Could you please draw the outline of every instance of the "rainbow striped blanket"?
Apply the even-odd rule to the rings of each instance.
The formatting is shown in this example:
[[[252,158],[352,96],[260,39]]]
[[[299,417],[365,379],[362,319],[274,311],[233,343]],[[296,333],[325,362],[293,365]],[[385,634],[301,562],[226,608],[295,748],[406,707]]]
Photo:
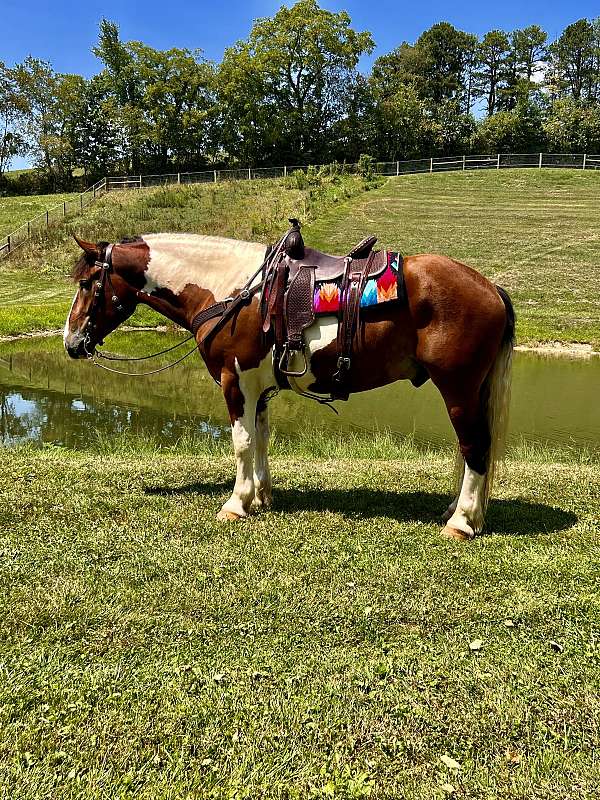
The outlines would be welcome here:
[[[360,304],[361,308],[367,307],[394,300],[403,299],[403,286],[402,257],[400,253],[387,251],[387,267],[379,276],[368,280],[363,291]],[[341,279],[334,281],[316,281],[314,295],[314,308],[315,314],[334,314],[339,311],[340,303]]]

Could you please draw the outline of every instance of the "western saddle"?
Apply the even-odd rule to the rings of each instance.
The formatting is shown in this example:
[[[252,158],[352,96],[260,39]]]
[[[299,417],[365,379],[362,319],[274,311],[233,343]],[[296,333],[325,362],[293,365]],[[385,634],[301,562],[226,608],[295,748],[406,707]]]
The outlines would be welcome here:
[[[263,332],[273,331],[276,375],[281,387],[290,387],[288,378],[302,377],[308,370],[303,331],[314,322],[314,291],[316,282],[340,281],[340,303],[338,315],[337,357],[337,369],[333,376],[333,391],[328,401],[307,393],[300,392],[323,402],[328,402],[332,399],[349,399],[348,379],[352,358],[353,341],[358,326],[361,297],[367,280],[379,276],[387,267],[386,251],[372,251],[377,239],[373,236],[365,238],[344,257],[332,256],[304,245],[298,220],[290,218],[291,228],[281,241],[273,259],[269,259],[269,268],[265,278],[262,300]],[[292,370],[291,363],[296,354],[301,354],[304,363],[300,369]]]

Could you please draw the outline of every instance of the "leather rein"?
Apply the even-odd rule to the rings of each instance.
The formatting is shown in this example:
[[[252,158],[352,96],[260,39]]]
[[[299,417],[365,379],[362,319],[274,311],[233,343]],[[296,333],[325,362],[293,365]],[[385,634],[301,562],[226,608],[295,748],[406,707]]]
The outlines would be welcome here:
[[[96,366],[112,373],[136,377],[147,376],[165,371],[175,366],[193,354],[200,347],[212,338],[241,307],[251,301],[255,294],[263,290],[270,266],[280,255],[291,232],[289,230],[275,245],[268,247],[263,262],[239,292],[207,307],[196,314],[191,323],[192,334],[181,342],[150,355],[134,357],[107,354],[90,348],[92,344],[91,335],[97,324],[97,316],[102,300],[106,301],[106,286],[111,290],[111,301],[117,313],[121,316],[125,310],[114,288],[111,277],[113,271],[112,258],[113,244],[108,244],[94,266],[102,268],[100,277],[97,281],[84,332],[84,348],[87,358]],[[116,369],[100,363],[99,359],[115,362],[136,362],[152,359],[177,349],[195,339],[195,345],[185,354],[169,364],[156,369],[140,372],[130,372]],[[197,334],[202,326],[214,319],[218,320],[198,341]],[[257,285],[251,285],[261,273],[263,278]],[[136,296],[140,299],[143,293],[136,289]],[[101,339],[97,344],[104,344]]]

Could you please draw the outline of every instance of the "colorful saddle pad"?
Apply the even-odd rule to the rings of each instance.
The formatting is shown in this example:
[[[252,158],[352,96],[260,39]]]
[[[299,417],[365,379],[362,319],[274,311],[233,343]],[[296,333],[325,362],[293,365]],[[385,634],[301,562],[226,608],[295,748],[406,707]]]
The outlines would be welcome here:
[[[404,299],[402,264],[402,257],[400,253],[387,251],[387,267],[379,276],[368,280],[363,291],[360,304],[361,308],[367,307],[394,300],[400,300]],[[338,312],[340,307],[340,297],[342,278],[335,281],[317,281],[315,285],[314,298],[314,308],[315,314],[334,314]]]

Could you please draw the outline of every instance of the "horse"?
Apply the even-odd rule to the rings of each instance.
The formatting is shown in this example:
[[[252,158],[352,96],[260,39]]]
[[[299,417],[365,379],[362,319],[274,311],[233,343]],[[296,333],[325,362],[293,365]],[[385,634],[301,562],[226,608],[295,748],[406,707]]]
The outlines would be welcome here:
[[[105,337],[130,317],[141,302],[190,332],[212,378],[220,385],[229,415],[237,471],[233,491],[216,516],[231,523],[272,505],[272,484],[268,459],[269,426],[268,402],[278,388],[272,332],[265,335],[261,299],[265,286],[261,269],[270,250],[262,244],[206,235],[157,233],[113,243],[93,243],[74,237],[82,251],[71,276],[78,285],[64,328],[64,347],[72,359],[93,358]],[[410,380],[417,386],[430,379],[440,392],[458,440],[457,494],[442,518],[444,536],[468,541],[482,530],[496,463],[501,454],[507,425],[515,325],[514,309],[507,293],[469,266],[444,255],[420,254],[403,257],[405,302],[391,302],[362,309],[354,339],[352,365],[348,375],[348,393],[363,392],[401,380]],[[318,316],[305,332],[306,372],[288,380],[290,389],[315,396],[331,394],[336,361],[337,316]]]

